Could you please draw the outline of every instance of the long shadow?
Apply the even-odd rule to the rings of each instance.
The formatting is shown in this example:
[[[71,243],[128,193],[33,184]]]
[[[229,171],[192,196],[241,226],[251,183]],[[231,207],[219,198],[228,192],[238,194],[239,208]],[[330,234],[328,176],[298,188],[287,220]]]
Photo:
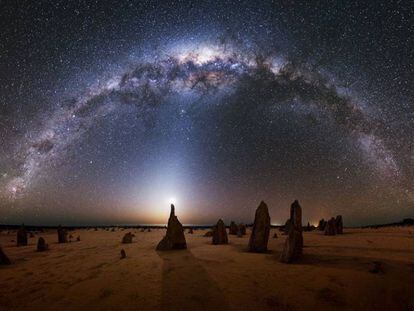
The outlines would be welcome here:
[[[189,250],[179,250],[173,251],[158,252],[158,254],[163,261],[162,288],[162,300],[161,304],[162,310],[228,310],[229,307],[221,290],[209,276],[207,272]]]

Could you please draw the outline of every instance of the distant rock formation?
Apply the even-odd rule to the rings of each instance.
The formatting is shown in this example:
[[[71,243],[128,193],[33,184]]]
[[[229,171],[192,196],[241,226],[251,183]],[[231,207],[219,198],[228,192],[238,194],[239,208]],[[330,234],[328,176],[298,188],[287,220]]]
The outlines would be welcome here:
[[[238,227],[237,235],[240,236],[246,235],[246,225],[242,224],[239,224]]]
[[[37,250],[38,252],[47,251],[49,249],[48,245],[43,237],[39,237],[37,245]]]
[[[213,236],[213,232],[210,230],[211,231],[207,231],[204,235],[204,237],[212,237]]]
[[[68,234],[66,230],[67,229],[62,228],[60,224],[57,229],[58,239],[58,243],[66,243],[68,242],[67,238],[67,234]]]
[[[297,260],[302,256],[303,248],[302,222],[302,210],[297,199],[291,204],[290,215],[290,224],[289,233],[284,245],[280,259],[280,261],[286,263],[290,263]]]
[[[27,246],[28,242],[27,232],[25,227],[23,223],[19,229],[18,228],[17,235],[17,246]]]
[[[10,265],[11,263],[10,259],[7,256],[4,252],[1,246],[0,247],[0,265]]]
[[[229,234],[232,235],[237,235],[238,229],[238,228],[237,224],[233,221],[231,221],[229,228]]]
[[[29,232],[29,236],[30,238],[34,238],[35,236],[33,232]]]
[[[273,238],[278,238],[278,237],[277,233],[274,233]]]
[[[221,244],[228,244],[228,238],[226,228],[224,223],[222,219],[219,219],[217,223],[213,228],[212,233],[212,244],[216,245]]]
[[[343,234],[343,224],[342,215],[338,215],[335,220],[336,229],[336,233],[339,234]]]
[[[325,234],[330,236],[335,235],[337,234],[336,225],[336,220],[333,216],[327,223],[325,227],[324,235]]]
[[[127,244],[132,243],[133,237],[135,237],[135,235],[130,232],[129,232],[125,234],[124,235],[122,239],[122,243],[124,244]]]
[[[322,218],[319,222],[318,226],[318,230],[320,231],[324,231],[327,224],[327,222]]]
[[[193,234],[194,232],[193,233],[193,228],[189,228],[188,231],[189,234]]]
[[[288,219],[285,223],[285,224],[282,231],[284,235],[288,235],[291,225],[291,219]]]
[[[267,205],[262,200],[260,204],[256,210],[254,222],[248,246],[249,252],[267,252],[267,247],[270,231],[270,218]]]
[[[187,247],[182,224],[180,223],[178,219],[175,215],[175,208],[173,204],[171,204],[171,211],[170,216],[168,221],[168,225],[166,234],[162,240],[159,243],[156,248],[156,250],[161,251],[176,249],[186,249]]]
[[[126,258],[126,253],[124,249],[121,249],[120,254],[120,258],[122,259]]]
[[[77,236],[76,240],[79,242],[80,240],[81,242],[81,240],[80,236]]]

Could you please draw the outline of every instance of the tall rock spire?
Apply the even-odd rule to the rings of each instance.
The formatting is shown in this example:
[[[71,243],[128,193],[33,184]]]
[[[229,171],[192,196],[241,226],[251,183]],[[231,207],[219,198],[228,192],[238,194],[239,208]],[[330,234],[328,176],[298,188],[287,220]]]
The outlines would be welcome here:
[[[249,242],[249,251],[254,252],[267,252],[267,247],[270,231],[270,218],[267,205],[263,200],[261,202],[257,209],[256,208],[255,218],[252,231]]]
[[[183,227],[175,214],[175,208],[173,204],[171,204],[171,210],[166,234],[162,240],[159,243],[156,248],[156,250],[160,251],[176,249],[187,249],[184,233]]]

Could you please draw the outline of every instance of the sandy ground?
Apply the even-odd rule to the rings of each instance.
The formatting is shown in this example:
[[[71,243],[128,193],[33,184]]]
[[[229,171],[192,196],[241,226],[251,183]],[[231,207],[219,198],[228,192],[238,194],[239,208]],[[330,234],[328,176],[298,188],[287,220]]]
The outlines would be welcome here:
[[[414,227],[408,228],[366,229],[347,229],[344,235],[329,237],[317,232],[304,232],[305,245],[303,258],[300,262],[288,265],[280,263],[278,259],[285,237],[274,230],[280,237],[269,241],[269,252],[265,254],[246,253],[248,235],[242,238],[229,235],[229,245],[211,245],[211,238],[202,237],[206,230],[198,230],[191,234],[186,233],[188,250],[165,252],[156,252],[154,248],[166,230],[155,230],[148,232],[131,231],[136,233],[134,243],[124,245],[119,242],[126,231],[111,232],[79,230],[71,233],[74,237],[81,235],[81,241],[58,245],[55,231],[38,234],[29,240],[29,247],[15,247],[15,233],[0,232],[0,243],[14,265],[0,267],[0,310],[217,310],[414,310]],[[41,253],[35,251],[38,236],[43,236],[51,246],[49,251]],[[381,261],[384,271],[376,274],[370,272],[375,261]],[[128,257],[121,260],[119,254],[123,247]]]

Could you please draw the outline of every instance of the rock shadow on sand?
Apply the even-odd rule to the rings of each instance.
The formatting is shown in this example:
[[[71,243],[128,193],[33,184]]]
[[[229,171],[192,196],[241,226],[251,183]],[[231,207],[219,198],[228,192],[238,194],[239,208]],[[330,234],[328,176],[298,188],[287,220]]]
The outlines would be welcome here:
[[[207,272],[200,263],[189,250],[175,250],[177,251],[158,252],[158,254],[163,261],[162,280],[162,293],[161,310],[228,310],[229,307],[221,290],[209,276]]]

